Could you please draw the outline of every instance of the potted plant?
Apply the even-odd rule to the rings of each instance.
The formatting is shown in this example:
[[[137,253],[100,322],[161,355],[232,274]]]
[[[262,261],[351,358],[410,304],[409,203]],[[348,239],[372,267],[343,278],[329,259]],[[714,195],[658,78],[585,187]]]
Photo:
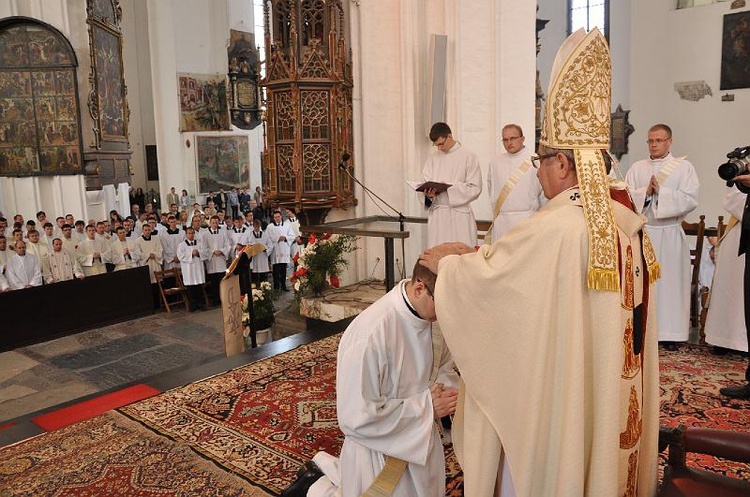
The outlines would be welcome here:
[[[297,296],[310,292],[319,296],[327,289],[331,287],[336,288],[340,285],[339,275],[349,265],[345,255],[357,249],[356,244],[357,237],[350,235],[332,235],[325,233],[319,237],[313,233],[308,236],[308,245],[300,250],[294,261],[299,265],[291,278]]]
[[[273,291],[270,283],[264,280],[258,287],[253,283],[251,292],[252,296],[252,308],[253,314],[251,318],[249,308],[249,300],[245,294],[242,298],[243,320],[249,336],[250,326],[256,333],[256,340],[258,344],[265,343],[268,339],[270,330],[274,323],[275,319],[275,308],[273,298]]]

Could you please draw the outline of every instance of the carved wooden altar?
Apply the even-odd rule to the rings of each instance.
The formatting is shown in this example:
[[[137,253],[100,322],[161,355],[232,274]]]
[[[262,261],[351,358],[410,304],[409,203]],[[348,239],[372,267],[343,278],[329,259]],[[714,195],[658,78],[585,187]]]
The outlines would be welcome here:
[[[339,168],[342,156],[352,151],[352,85],[350,57],[345,40],[345,14],[341,0],[268,0],[264,5],[266,75],[261,84],[266,90],[266,114],[267,126],[263,159],[263,181],[272,201],[306,211],[317,210],[325,214],[329,208],[356,205],[353,193],[353,180]]]

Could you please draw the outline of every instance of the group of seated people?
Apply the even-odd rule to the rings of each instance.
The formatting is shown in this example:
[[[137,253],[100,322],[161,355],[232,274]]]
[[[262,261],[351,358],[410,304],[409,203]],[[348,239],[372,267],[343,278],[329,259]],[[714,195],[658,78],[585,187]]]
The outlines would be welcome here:
[[[12,227],[0,213],[0,292],[18,290],[142,266],[149,268],[155,307],[161,304],[155,273],[180,267],[188,294],[190,311],[203,308],[203,285],[209,280],[209,295],[212,305],[219,305],[219,284],[230,262],[246,245],[263,244],[266,249],[252,259],[251,267],[253,282],[266,281],[273,265],[274,289],[285,290],[286,270],[300,241],[299,224],[292,209],[274,210],[272,223],[263,220],[263,211],[255,207],[233,218],[214,206],[210,199],[205,207],[195,202],[190,212],[173,203],[167,212],[157,213],[149,203],[142,213],[138,205],[132,205],[131,215],[124,218],[116,211],[111,211],[108,220],[75,221],[73,215],[61,216],[50,222],[43,211],[37,212],[36,219],[24,222],[23,215],[15,214]]]

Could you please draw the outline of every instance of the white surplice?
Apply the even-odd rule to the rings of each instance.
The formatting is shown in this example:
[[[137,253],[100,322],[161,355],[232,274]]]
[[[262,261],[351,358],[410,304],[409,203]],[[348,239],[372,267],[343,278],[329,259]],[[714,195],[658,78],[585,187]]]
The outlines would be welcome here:
[[[186,239],[177,246],[177,255],[180,261],[180,265],[184,284],[188,286],[204,284],[206,280],[205,273],[206,275],[203,261],[207,260],[209,256],[209,249],[202,240],[194,240],[191,242]],[[193,254],[194,249],[199,251],[197,255]]]
[[[716,249],[716,265],[715,274],[711,288],[710,303],[705,325],[706,342],[713,345],[740,351],[748,351],[748,347],[744,316],[744,292],[743,281],[745,262],[745,254],[738,255],[741,230],[741,222],[747,195],[741,192],[736,187],[730,187],[727,191],[723,200],[723,207],[736,218],[740,221],[726,233],[720,244]]]
[[[428,210],[427,248],[446,242],[463,242],[470,246],[477,246],[477,228],[471,202],[480,196],[482,189],[481,171],[478,157],[457,142],[447,153],[438,151],[428,157],[422,172],[422,182],[432,181],[450,184],[448,190],[435,196]]]
[[[278,227],[275,223],[271,223],[267,226],[266,233],[268,236],[272,249],[270,256],[270,264],[279,264],[283,263],[288,264],[292,263],[291,256],[291,247],[294,242],[295,235],[291,226],[287,222],[283,222]],[[286,241],[279,241],[281,236],[285,237]]]
[[[238,229],[233,226],[227,230],[227,231],[231,244],[229,259],[232,260],[236,257],[237,253],[237,245],[243,246],[248,243],[248,237],[250,230],[246,229],[244,226]]]
[[[177,248],[181,242],[185,240],[185,232],[177,228],[174,233],[167,229],[160,230],[160,240],[162,244],[164,264],[164,270],[180,267],[179,262],[174,262],[174,259],[177,255]]]
[[[637,210],[647,216],[646,230],[653,244],[661,269],[661,278],[656,285],[658,332],[660,341],[687,341],[689,333],[691,268],[690,259],[690,249],[681,225],[687,214],[693,211],[698,203],[700,185],[695,169],[689,161],[676,159],[669,153],[666,157],[656,160],[649,159],[636,162],[627,172],[626,181],[630,190]],[[646,192],[652,175],[657,176],[662,168],[673,160],[680,160],[678,164],[660,187],[658,194],[647,199]]]
[[[106,267],[104,261],[107,252],[101,240],[95,239],[91,240],[87,238],[77,244],[77,259],[83,270],[86,276],[98,275],[106,273]],[[98,257],[94,259],[94,253],[99,253]]]
[[[11,290],[17,290],[26,288],[28,286],[38,286],[42,285],[42,276],[39,262],[35,255],[26,253],[23,257],[15,254],[8,258],[5,269],[5,277]]]
[[[231,243],[226,230],[219,228],[215,231],[210,228],[204,232],[203,241],[209,249],[209,257],[205,262],[206,274],[212,274],[226,271],[227,267],[227,261],[231,248]],[[214,251],[221,251],[221,254],[215,256]]]
[[[42,241],[35,243],[28,241],[26,245],[26,253],[35,255],[40,265],[43,276],[47,270],[46,266],[48,253],[52,251],[52,249],[48,247],[46,243],[42,242]]]
[[[110,245],[110,251],[108,255],[107,262],[115,265],[115,271],[139,267],[141,256],[138,246],[134,240],[125,238],[127,239],[123,242],[116,238]]]
[[[396,497],[437,497],[445,494],[445,465],[443,447],[434,418],[429,382],[433,364],[433,349],[431,324],[412,313],[406,305],[405,280],[365,310],[349,325],[340,342],[337,361],[337,408],[339,425],[345,436],[339,462],[340,490],[343,496],[360,496],[384,466],[384,457],[388,455],[404,460],[408,464],[392,495]],[[436,382],[443,383],[446,388],[457,388],[458,381],[448,349],[443,347]]]
[[[140,265],[149,267],[150,279],[152,284],[156,284],[155,271],[162,271],[163,253],[163,249],[158,236],[150,236],[148,240],[144,239],[142,235],[136,239],[135,243],[137,250],[140,254]],[[149,257],[153,254],[153,258]]]
[[[502,205],[500,212],[494,220],[491,240],[496,241],[510,230],[519,221],[529,217],[538,210],[544,199],[543,190],[537,177],[535,168],[530,168],[523,174]],[[525,147],[515,154],[503,153],[496,155],[489,164],[487,183],[491,209],[494,211],[497,199],[506,182],[524,161],[529,161],[532,154],[529,147]]]
[[[43,274],[45,283],[53,283],[70,280],[74,278],[79,278],[85,275],[77,260],[71,258],[65,250],[61,250],[57,253],[52,250],[47,255],[47,262],[42,266],[47,272]]]
[[[267,231],[261,231],[257,232],[253,231],[249,232],[248,240],[248,244],[252,245],[257,244],[263,244],[266,248],[266,250],[253,256],[251,263],[251,273],[267,273],[270,271],[268,251],[271,249],[271,243],[268,236]]]

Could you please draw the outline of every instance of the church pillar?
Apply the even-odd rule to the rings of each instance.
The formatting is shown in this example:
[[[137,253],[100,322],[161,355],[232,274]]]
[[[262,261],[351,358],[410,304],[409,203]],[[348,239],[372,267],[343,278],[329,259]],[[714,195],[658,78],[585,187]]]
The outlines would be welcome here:
[[[179,93],[177,75],[175,37],[173,20],[175,4],[174,0],[148,0],[148,18],[151,71],[151,77],[153,92],[155,131],[157,150],[161,203],[163,208],[171,186],[181,189],[187,186],[186,168],[194,166],[185,162],[181,147],[182,134],[178,133],[180,113],[178,97]]]

